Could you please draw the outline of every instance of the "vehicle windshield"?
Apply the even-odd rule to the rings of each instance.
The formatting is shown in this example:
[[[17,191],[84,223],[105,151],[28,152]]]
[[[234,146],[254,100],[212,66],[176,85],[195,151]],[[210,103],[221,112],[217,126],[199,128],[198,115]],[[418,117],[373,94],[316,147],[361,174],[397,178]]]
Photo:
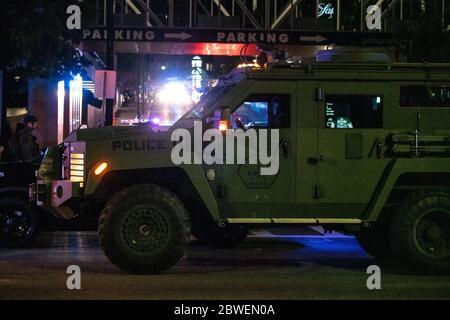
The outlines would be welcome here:
[[[189,111],[181,119],[200,119],[209,113],[210,110],[212,110],[216,103],[218,101],[235,86],[235,84],[221,87],[216,87],[211,90],[203,96],[199,102]]]
[[[216,87],[215,87],[203,96],[199,102],[189,111],[179,120],[200,119],[205,117],[215,106],[217,101],[221,99],[232,89],[246,77],[246,68],[236,68],[226,75],[221,78]]]

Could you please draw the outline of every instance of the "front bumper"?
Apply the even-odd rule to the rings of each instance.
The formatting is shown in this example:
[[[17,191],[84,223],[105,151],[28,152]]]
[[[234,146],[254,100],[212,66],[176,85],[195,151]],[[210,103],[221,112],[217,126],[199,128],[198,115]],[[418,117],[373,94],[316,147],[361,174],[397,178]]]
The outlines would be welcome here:
[[[44,206],[45,200],[45,198],[47,194],[47,185],[41,181],[38,181],[38,182],[30,184],[29,187],[29,201],[34,204],[38,206]]]
[[[70,219],[74,217],[75,213],[69,205],[69,201],[79,196],[80,192],[80,184],[76,182],[72,182],[68,180],[54,180],[46,184],[44,181],[38,181],[29,186],[29,192],[30,202],[34,203],[38,206],[42,207],[51,212],[57,217],[63,219]]]

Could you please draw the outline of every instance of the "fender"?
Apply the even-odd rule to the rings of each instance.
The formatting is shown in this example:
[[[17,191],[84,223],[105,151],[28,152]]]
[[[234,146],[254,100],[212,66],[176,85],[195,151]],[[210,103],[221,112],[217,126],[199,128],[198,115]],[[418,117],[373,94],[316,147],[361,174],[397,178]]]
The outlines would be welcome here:
[[[370,222],[376,221],[380,215],[384,206],[386,203],[391,192],[394,188],[397,181],[402,174],[409,173],[450,173],[450,160],[443,158],[398,158],[392,160],[387,166],[376,188],[362,220]]]
[[[200,196],[204,204],[208,210],[212,218],[217,222],[221,221],[220,220],[218,205],[215,197],[211,189],[204,173],[202,169],[199,165],[192,165],[186,166],[186,165],[181,167],[185,172]]]
[[[112,171],[143,170],[168,169],[181,169],[187,176],[214,220],[219,222],[220,218],[217,202],[213,192],[211,189],[203,171],[200,165],[192,165],[168,166],[167,163],[172,163],[165,153],[158,155],[154,155],[151,159],[151,167],[146,163],[137,157],[119,157],[115,156],[114,159],[109,158],[104,158],[102,161],[108,162],[108,172]],[[100,162],[90,168],[87,178],[84,196],[88,198],[93,196],[95,199],[98,186],[102,183],[103,175],[97,176],[94,173],[96,167]]]

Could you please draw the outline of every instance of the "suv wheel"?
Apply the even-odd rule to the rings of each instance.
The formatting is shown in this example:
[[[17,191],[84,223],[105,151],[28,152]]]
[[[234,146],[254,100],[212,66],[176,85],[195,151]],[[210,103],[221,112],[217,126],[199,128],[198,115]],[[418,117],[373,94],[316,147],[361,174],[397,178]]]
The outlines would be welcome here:
[[[437,190],[425,190],[414,193],[405,199],[399,210],[393,219],[390,230],[390,240],[393,256],[396,257],[421,273],[446,274],[450,274],[450,191],[447,189],[439,189]]]
[[[123,271],[139,274],[159,273],[168,269],[176,264],[183,256],[189,243],[190,229],[189,216],[182,202],[172,193],[166,189],[155,185],[135,185],[124,190],[115,195],[106,205],[101,215],[99,223],[99,234],[103,250],[110,261]]]
[[[0,246],[7,248],[23,248],[31,245],[39,232],[39,213],[33,209],[27,201],[18,197],[9,197],[0,200]]]

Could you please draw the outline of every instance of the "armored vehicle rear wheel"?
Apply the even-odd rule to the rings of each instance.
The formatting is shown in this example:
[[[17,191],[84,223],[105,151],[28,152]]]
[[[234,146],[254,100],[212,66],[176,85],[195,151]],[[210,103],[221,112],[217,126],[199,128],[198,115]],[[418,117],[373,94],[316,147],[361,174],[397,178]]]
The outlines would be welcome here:
[[[0,246],[7,248],[21,248],[30,246],[33,242],[39,232],[39,224],[40,220],[39,213],[31,207],[27,201],[18,197],[8,197],[0,200]]]
[[[390,241],[392,248],[393,257],[398,258],[420,273],[443,274],[450,274],[450,191],[446,189],[440,190],[426,190],[415,193],[406,198],[393,219],[390,231]]]
[[[182,258],[188,245],[190,234],[190,224],[188,214],[182,202],[172,193],[166,189],[155,185],[135,185],[119,192],[107,203],[101,215],[99,223],[99,234],[102,247],[109,260],[123,271],[139,274],[159,273],[168,269],[173,266]]]

